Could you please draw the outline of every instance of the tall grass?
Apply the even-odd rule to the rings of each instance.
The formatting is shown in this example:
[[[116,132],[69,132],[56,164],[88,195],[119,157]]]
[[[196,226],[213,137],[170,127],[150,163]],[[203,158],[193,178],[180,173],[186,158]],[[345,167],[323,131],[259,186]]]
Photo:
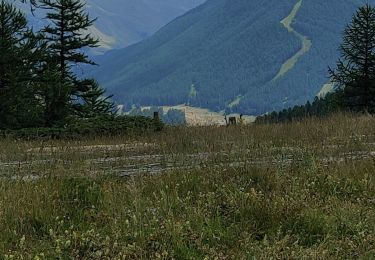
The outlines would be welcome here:
[[[1,140],[0,194],[0,258],[27,259],[200,259],[375,259],[375,187],[374,134],[375,118],[340,114],[324,120],[312,118],[298,123],[221,128],[171,128],[159,133],[137,137],[100,138],[92,140],[28,142],[9,140]],[[125,169],[132,169],[131,174],[122,174]]]

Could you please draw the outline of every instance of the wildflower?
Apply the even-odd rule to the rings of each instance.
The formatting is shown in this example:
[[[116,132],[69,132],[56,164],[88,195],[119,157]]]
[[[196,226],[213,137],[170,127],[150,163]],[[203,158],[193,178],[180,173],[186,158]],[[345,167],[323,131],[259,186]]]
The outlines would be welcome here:
[[[25,235],[23,236],[22,237],[20,240],[19,246],[22,248],[24,247],[25,243]]]
[[[44,259],[44,254],[43,253],[36,255],[34,258],[34,260],[40,260]]]
[[[98,251],[95,253],[97,257],[100,257],[98,258],[102,257],[103,253],[103,252],[99,250],[100,251]]]
[[[67,248],[70,247],[71,243],[70,239],[69,241],[68,239],[65,243],[65,247]]]

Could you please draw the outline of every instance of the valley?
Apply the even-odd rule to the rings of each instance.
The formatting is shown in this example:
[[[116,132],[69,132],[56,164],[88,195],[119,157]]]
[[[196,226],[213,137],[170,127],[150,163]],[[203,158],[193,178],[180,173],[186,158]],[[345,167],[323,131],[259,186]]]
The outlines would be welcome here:
[[[296,105],[301,105],[313,100],[327,82],[329,66],[334,66],[339,54],[338,49],[344,28],[353,13],[359,5],[359,1],[303,1],[272,0],[265,4],[259,0],[230,2],[226,0],[210,0],[172,21],[146,40],[128,48],[117,50],[95,58],[101,66],[92,70],[89,75],[98,75],[98,80],[120,104],[126,102],[143,106],[157,106],[187,104],[219,112],[253,115],[259,115],[275,110],[280,110]],[[192,84],[195,90],[192,95]]]

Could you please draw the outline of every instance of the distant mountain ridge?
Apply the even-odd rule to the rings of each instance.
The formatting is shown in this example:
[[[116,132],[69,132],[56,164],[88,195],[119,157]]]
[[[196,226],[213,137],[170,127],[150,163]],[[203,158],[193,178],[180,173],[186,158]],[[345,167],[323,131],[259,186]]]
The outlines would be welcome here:
[[[175,18],[204,2],[206,0],[86,0],[88,5],[88,12],[94,17],[98,17],[95,27],[100,31],[111,38],[109,45],[112,48],[121,48],[138,42],[150,36],[163,26]]]
[[[93,28],[91,28],[91,33],[101,39],[101,47],[96,51],[103,52],[112,49],[125,47],[138,42],[150,36],[163,26],[175,18],[204,2],[206,0],[86,0],[88,12],[92,18],[98,18]],[[29,5],[20,5],[24,11],[28,14],[32,25],[37,28],[43,25],[42,15],[36,13],[36,17],[31,15]]]
[[[329,83],[326,67],[334,65],[338,55],[338,49],[344,27],[350,20],[357,7],[364,3],[359,0],[208,0],[206,3],[192,10],[165,26],[150,38],[124,49],[112,51],[97,58],[97,62],[102,65],[92,72],[109,91],[114,94],[119,103],[143,105],[168,105],[187,104],[219,111],[239,112],[250,114],[260,114],[268,111],[281,109],[310,100],[319,93],[325,84]],[[370,0],[370,4],[375,4],[375,0]]]

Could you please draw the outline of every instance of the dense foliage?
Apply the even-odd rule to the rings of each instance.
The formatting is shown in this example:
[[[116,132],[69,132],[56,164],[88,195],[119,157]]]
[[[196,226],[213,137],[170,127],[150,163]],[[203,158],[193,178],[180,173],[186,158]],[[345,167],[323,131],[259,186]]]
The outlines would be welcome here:
[[[308,117],[323,117],[328,116],[335,112],[344,111],[343,100],[343,93],[341,92],[328,93],[325,97],[320,98],[316,97],[315,100],[311,103],[308,101],[305,105],[297,106],[299,105],[277,112],[275,111],[271,113],[268,113],[262,116],[257,117],[256,123],[276,123],[298,121]]]
[[[342,59],[338,60],[336,70],[330,69],[332,80],[344,91],[344,100],[348,108],[353,111],[367,111],[371,113],[375,113],[375,8],[367,4],[359,9],[355,15],[351,24],[346,27],[344,38],[340,48],[342,55]]]
[[[25,127],[41,123],[42,105],[38,99],[37,94],[40,89],[39,80],[39,67],[42,62],[44,50],[43,43],[37,40],[37,38],[27,26],[27,21],[23,15],[13,6],[2,0],[0,3],[0,128],[10,128]]]
[[[139,129],[143,125],[145,129],[160,128],[160,122],[142,118],[116,117],[116,105],[109,99],[113,96],[106,97],[104,89],[93,79],[87,78],[82,79],[76,75],[74,68],[80,64],[95,65],[87,56],[87,50],[97,46],[98,40],[94,39],[88,31],[94,22],[85,11],[85,4],[78,0],[44,0],[34,1],[30,3],[35,12],[39,10],[45,14],[46,26],[39,31],[29,25],[25,15],[14,4],[7,1],[1,0],[0,5],[0,123],[1,135],[62,137],[80,134],[115,134],[132,129]]]
[[[93,118],[77,120],[65,126],[30,128],[26,128],[14,130],[9,129],[7,130],[0,130],[0,137],[31,140],[42,139],[72,139],[85,137],[86,138],[93,138],[105,136],[114,136],[131,135],[157,131],[162,130],[163,126],[162,122],[159,120],[155,120],[141,116],[134,116],[130,117],[126,116],[119,116],[115,117],[111,116],[101,116]]]

